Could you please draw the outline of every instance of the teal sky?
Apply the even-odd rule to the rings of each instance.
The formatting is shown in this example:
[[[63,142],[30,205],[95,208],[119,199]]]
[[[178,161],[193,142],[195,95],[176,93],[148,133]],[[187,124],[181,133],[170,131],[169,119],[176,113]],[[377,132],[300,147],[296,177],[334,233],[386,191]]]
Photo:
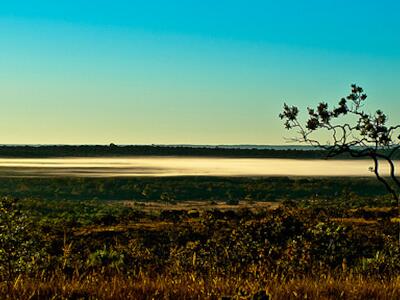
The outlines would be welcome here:
[[[395,0],[368,1],[321,0],[245,1],[173,1],[72,1],[16,1],[2,1],[0,8],[0,143],[30,143],[107,144],[111,142],[123,144],[180,143],[203,144],[283,144],[285,136],[290,136],[277,117],[284,101],[304,107],[320,100],[335,101],[348,92],[349,85],[354,82],[364,87],[368,94],[370,109],[382,108],[394,122],[400,122],[400,102],[398,88],[400,81],[400,2]]]

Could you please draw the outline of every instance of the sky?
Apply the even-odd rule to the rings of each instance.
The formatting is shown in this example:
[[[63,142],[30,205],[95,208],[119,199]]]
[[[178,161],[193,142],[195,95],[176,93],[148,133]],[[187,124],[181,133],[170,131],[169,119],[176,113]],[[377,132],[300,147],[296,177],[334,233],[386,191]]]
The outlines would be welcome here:
[[[400,81],[400,2],[396,0],[364,1],[324,0],[238,1],[232,0],[170,1],[101,1],[48,0],[34,1],[3,0],[0,8],[0,144],[168,144],[282,144],[292,134],[284,129],[278,116],[284,102],[295,104],[304,109],[321,101],[334,102],[348,94],[350,83],[357,83],[367,91],[370,111],[380,108],[387,112],[392,122],[400,122],[400,102],[398,88]]]

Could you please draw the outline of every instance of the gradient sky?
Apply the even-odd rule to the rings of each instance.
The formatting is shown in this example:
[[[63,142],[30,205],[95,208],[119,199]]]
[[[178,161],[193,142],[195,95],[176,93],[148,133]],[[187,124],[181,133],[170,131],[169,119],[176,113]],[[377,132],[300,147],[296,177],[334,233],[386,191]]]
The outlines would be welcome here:
[[[1,1],[0,8],[0,143],[20,143],[107,144],[111,142],[122,144],[180,143],[203,144],[283,144],[285,136],[290,136],[277,117],[284,101],[302,106],[313,105],[320,100],[335,101],[348,93],[349,85],[354,82],[364,87],[368,94],[371,111],[379,107],[388,112],[393,122],[400,122],[399,86],[400,82],[400,2],[396,0],[364,1],[325,0],[237,1],[233,0],[169,1],[88,1],[61,0],[21,1]]]

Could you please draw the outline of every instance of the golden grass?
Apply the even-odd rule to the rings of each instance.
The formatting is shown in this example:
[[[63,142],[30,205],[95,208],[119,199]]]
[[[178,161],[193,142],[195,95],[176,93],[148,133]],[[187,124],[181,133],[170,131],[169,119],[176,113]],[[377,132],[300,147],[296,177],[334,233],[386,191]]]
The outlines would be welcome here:
[[[256,201],[252,202],[241,200],[238,205],[232,205],[226,204],[226,201],[216,201],[212,204],[206,201],[184,201],[173,204],[166,203],[160,202],[140,202],[127,200],[125,201],[119,201],[116,203],[121,203],[129,207],[137,207],[146,212],[158,212],[164,210],[187,210],[185,211],[194,210],[203,211],[212,209],[225,210],[231,210],[250,209],[254,210],[265,209],[275,209],[282,205],[280,202]]]
[[[355,218],[351,217],[353,218],[331,218],[332,221],[344,223],[355,224],[374,224],[378,222],[375,220],[367,220],[363,218]]]
[[[224,277],[198,278],[191,274],[184,274],[178,277],[163,276],[132,278],[118,276],[107,278],[97,274],[93,274],[89,276],[67,280],[61,277],[48,280],[36,280],[19,278],[9,290],[5,285],[0,287],[0,299],[7,299],[107,299],[219,299],[224,296],[228,296],[232,299],[253,299],[252,295],[260,291],[265,291],[271,295],[271,299],[400,299],[400,277],[389,280],[380,280],[358,276],[349,276],[336,279],[330,276],[323,278],[311,278],[284,280],[277,278],[266,277],[254,280],[238,277],[222,278]]]
[[[135,223],[124,224],[112,225],[106,226],[108,225],[93,225],[81,227],[76,229],[73,234],[76,236],[89,235],[95,233],[103,233],[107,232],[120,233],[129,231],[134,230],[144,230],[151,231],[155,230],[159,231],[164,230],[174,225],[173,222],[163,221],[151,221],[145,220],[147,221],[142,221]]]

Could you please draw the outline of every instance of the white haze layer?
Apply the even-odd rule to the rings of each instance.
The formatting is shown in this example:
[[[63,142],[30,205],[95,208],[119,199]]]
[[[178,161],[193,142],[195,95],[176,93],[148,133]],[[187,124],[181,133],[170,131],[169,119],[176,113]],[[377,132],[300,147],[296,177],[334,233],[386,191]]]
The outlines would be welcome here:
[[[373,165],[372,160],[318,160],[312,159],[236,158],[198,158],[192,157],[188,158],[182,157],[130,157],[106,158],[48,158],[34,159],[4,158],[0,159],[0,176],[70,176],[93,177],[138,176],[374,176],[370,169]],[[382,174],[388,175],[388,165],[382,161],[381,170]]]

